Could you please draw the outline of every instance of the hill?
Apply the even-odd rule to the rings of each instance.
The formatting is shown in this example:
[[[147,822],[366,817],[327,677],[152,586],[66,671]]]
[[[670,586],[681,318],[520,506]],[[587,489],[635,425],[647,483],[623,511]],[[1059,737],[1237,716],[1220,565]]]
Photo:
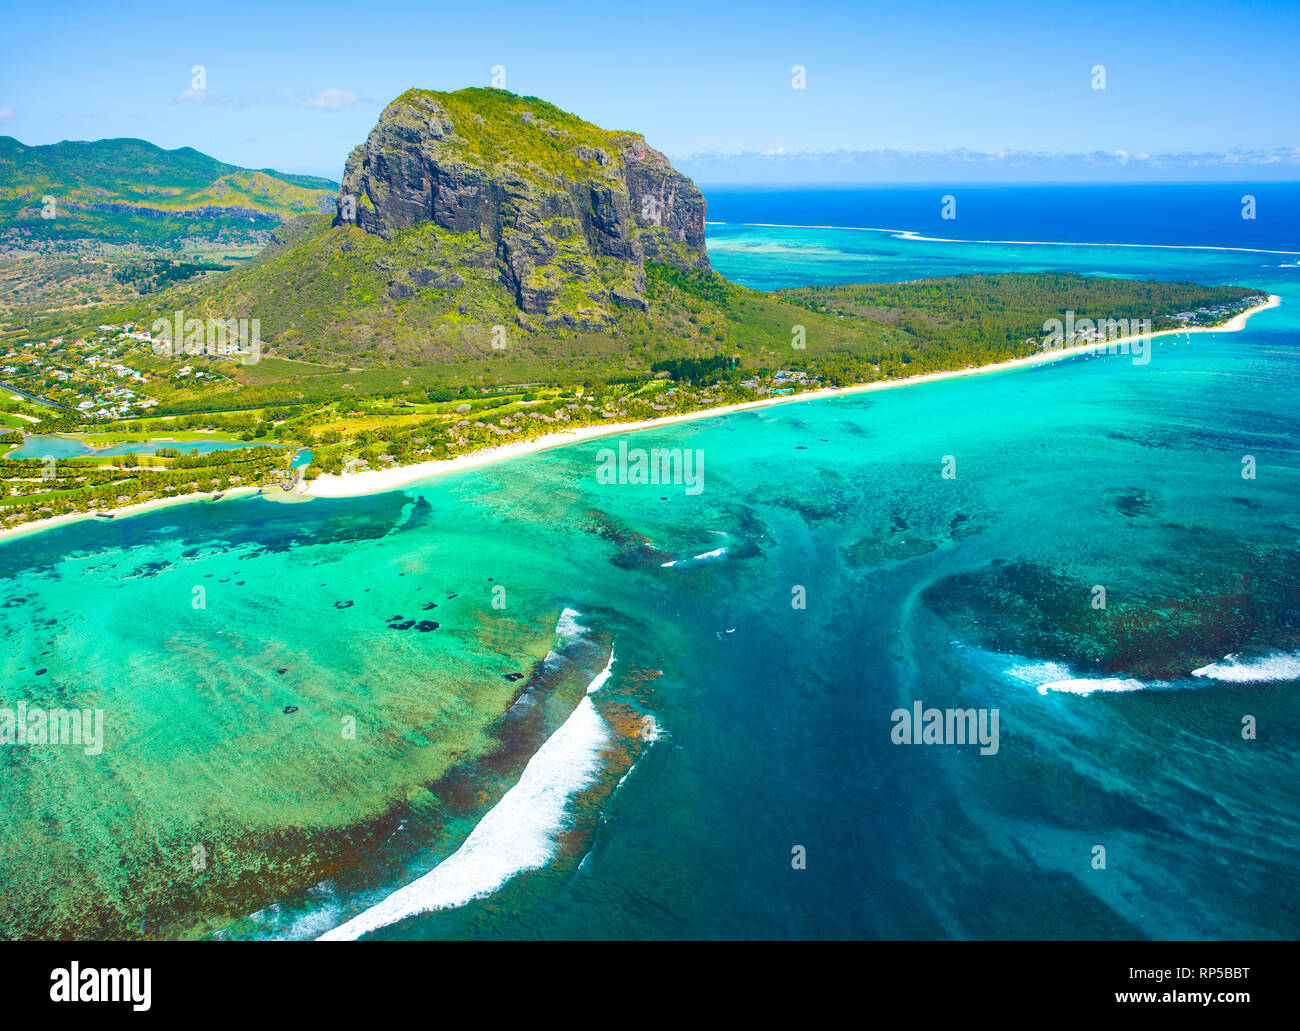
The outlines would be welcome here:
[[[408,90],[387,106],[366,140],[349,154],[332,215],[310,213],[275,227],[266,249],[231,270],[182,278],[193,269],[132,271],[150,291],[132,301],[61,318],[21,319],[15,339],[85,335],[97,324],[132,322],[147,329],[161,318],[258,320],[262,354],[290,361],[221,373],[221,385],[158,399],[172,411],[251,407],[295,398],[324,400],[331,390],[451,387],[636,380],[684,361],[723,362],[742,379],[744,370],[804,369],[831,383],[858,382],[1003,360],[1033,352],[1048,320],[1072,309],[1079,317],[1148,318],[1163,329],[1177,313],[1243,303],[1250,290],[1054,274],[973,276],[891,285],[816,287],[763,293],[732,284],[710,269],[704,233],[705,201],[699,190],[636,132],[603,129],[541,100],[492,89]],[[192,150],[178,159],[178,176],[198,183],[211,168]],[[358,381],[355,370],[404,370]],[[306,378],[293,371],[304,361],[314,367]]]
[[[115,139],[28,146],[9,136],[0,137],[0,244],[44,251],[86,250],[86,243],[174,248],[183,242],[223,244],[232,249],[264,244],[272,228],[289,218],[327,209],[336,184],[322,178],[243,168],[225,163],[187,147],[168,151],[140,139]],[[51,209],[45,198],[53,197],[53,217],[45,217]]]
[[[465,89],[450,94],[410,89],[387,107],[367,140],[347,158],[335,225],[352,225],[387,240],[429,224],[456,236],[477,235],[485,247],[459,249],[446,257],[484,269],[509,291],[521,312],[540,317],[541,326],[607,327],[615,322],[618,308],[646,311],[644,263],[650,259],[684,268],[709,269],[704,237],[705,203],[700,191],[637,133],[604,130],[538,99],[495,89]],[[431,277],[442,283],[453,270],[444,263],[421,276],[416,269],[388,284],[394,298],[409,297]]]

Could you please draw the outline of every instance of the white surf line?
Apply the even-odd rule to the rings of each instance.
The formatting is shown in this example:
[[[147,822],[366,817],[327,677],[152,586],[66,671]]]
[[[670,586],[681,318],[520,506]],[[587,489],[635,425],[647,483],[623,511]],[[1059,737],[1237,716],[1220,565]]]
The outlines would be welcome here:
[[[1145,690],[1149,687],[1166,686],[1162,684],[1149,685],[1136,679],[1110,678],[1100,679],[1075,679],[1050,682],[1038,685],[1037,690],[1042,696],[1051,691],[1085,696],[1095,692],[1121,692]]]
[[[1219,661],[1192,671],[1192,676],[1228,683],[1264,683],[1300,680],[1300,652],[1285,653],[1275,652],[1269,655],[1244,660],[1238,654],[1229,654]]]
[[[487,897],[521,873],[545,867],[555,857],[558,835],[565,828],[567,806],[572,797],[593,783],[600,768],[600,753],[609,740],[609,728],[589,698],[609,679],[614,658],[612,648],[609,663],[593,680],[575,710],[531,758],[519,780],[481,820],[457,851],[429,872],[338,927],[318,937],[320,941],[352,940],[417,914],[460,907],[476,899]]]
[[[1034,686],[1039,694],[1046,696],[1049,691],[1084,696],[1097,692],[1123,692],[1166,688],[1170,686],[1167,681],[1144,682],[1133,678],[1111,677],[1093,678],[1077,677],[1067,665],[1058,662],[1044,661],[1021,663],[1005,670],[1006,675],[1021,683]]]
[[[590,628],[578,622],[581,613],[570,607],[565,607],[562,611],[556,625],[554,633],[563,646],[568,644],[585,634]]]
[[[588,686],[586,693],[590,695],[601,689],[609,679],[612,674],[612,668],[615,662],[615,652],[614,645],[611,643],[611,650],[609,659],[606,665],[603,669],[591,682]]]
[[[782,228],[886,233],[902,240],[920,242],[936,242],[996,245],[1035,246],[1122,247],[1144,249],[1203,250],[1295,256],[1300,255],[1300,251],[1211,245],[1186,245],[1084,241],[1049,241],[940,238],[924,236],[915,230],[874,227],[766,223],[731,223],[719,222],[706,224],[762,228]]]
[[[716,558],[721,558],[728,552],[725,546],[701,554],[685,558],[667,561],[661,564],[661,568],[671,568],[696,563],[704,563]]]
[[[554,640],[553,647],[549,649],[542,661],[543,668],[550,668],[562,659],[560,653],[570,645],[583,637],[590,631],[589,627],[577,621],[582,615],[578,610],[566,606],[560,614],[553,632]]]

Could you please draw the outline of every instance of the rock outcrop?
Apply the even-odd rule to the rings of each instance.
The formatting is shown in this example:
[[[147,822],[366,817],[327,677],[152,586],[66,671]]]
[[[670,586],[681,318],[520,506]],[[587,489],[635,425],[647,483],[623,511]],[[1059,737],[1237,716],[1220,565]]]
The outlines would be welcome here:
[[[650,260],[689,269],[709,270],[704,231],[705,201],[697,187],[635,133],[605,131],[542,101],[492,89],[469,89],[450,93],[410,90],[388,106],[365,142],[353,150],[346,163],[334,221],[388,239],[428,222],[452,234],[475,234],[485,246],[472,248],[473,261],[491,261],[496,280],[509,291],[521,311],[538,317],[542,325],[610,326],[618,309],[646,309],[644,261]],[[451,288],[456,278],[454,268],[420,270],[390,284],[390,297],[404,298],[421,289]]]

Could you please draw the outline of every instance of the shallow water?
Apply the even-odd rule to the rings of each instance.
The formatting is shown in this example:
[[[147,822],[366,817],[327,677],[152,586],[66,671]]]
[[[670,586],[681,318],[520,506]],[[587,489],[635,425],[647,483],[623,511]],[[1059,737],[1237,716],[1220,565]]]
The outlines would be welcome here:
[[[184,506],[104,524],[77,524],[0,545],[0,667],[12,697],[105,709],[104,751],[3,749],[0,932],[315,937],[377,906],[454,856],[480,825],[480,868],[499,871],[482,898],[442,908],[392,903],[374,937],[1294,937],[1300,929],[1300,835],[1297,558],[1300,295],[1293,258],[1214,251],[938,243],[857,232],[712,227],[710,253],[723,274],[758,287],[1038,267],[1252,285],[1285,298],[1239,333],[1163,339],[1144,367],[1123,356],[1078,357],[1024,370],[734,414],[636,434],[633,445],[701,449],[705,490],[596,483],[598,440],[462,472],[386,495],[279,507],[258,499]],[[999,710],[999,749],[892,744],[893,710],[913,704]],[[588,709],[585,774],[547,763],[527,783],[555,805],[518,808],[505,800],[545,744]],[[509,850],[527,840],[548,853],[544,865],[513,861]],[[618,657],[598,691],[586,694],[614,648]],[[1242,456],[1255,456],[1257,478],[1242,479]],[[1242,717],[1254,717],[1258,737],[1242,739]]]

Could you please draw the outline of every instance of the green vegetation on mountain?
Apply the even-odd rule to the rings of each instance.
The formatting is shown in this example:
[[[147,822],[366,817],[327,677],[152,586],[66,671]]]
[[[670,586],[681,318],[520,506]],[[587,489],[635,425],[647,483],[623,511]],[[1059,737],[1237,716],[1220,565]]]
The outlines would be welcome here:
[[[459,266],[480,269],[509,293],[525,328],[613,330],[626,310],[645,311],[645,264],[650,261],[707,271],[704,226],[705,201],[697,187],[636,133],[606,131],[540,100],[493,89],[468,89],[450,93],[410,89],[387,107],[365,142],[348,155],[334,223],[388,241],[430,225],[460,237],[475,236],[482,245],[452,254]],[[395,300],[447,284],[446,267],[396,267],[385,288]]]
[[[189,240],[221,241],[236,246],[250,241],[263,242],[267,231],[284,219],[319,210],[332,201],[335,184],[322,178],[248,169],[221,162],[188,147],[168,151],[138,139],[116,139],[28,146],[9,136],[0,137],[0,242],[12,246],[56,248],[83,241],[170,248]]]
[[[410,89],[394,100],[385,115],[395,125],[427,132],[426,106],[431,102],[452,128],[442,149],[445,157],[480,167],[509,169],[512,174],[538,181],[559,176],[570,182],[581,182],[590,172],[591,157],[584,157],[583,148],[609,148],[611,154],[631,141],[645,141],[638,133],[604,129],[537,97],[517,95],[499,88],[467,88],[451,92]]]

